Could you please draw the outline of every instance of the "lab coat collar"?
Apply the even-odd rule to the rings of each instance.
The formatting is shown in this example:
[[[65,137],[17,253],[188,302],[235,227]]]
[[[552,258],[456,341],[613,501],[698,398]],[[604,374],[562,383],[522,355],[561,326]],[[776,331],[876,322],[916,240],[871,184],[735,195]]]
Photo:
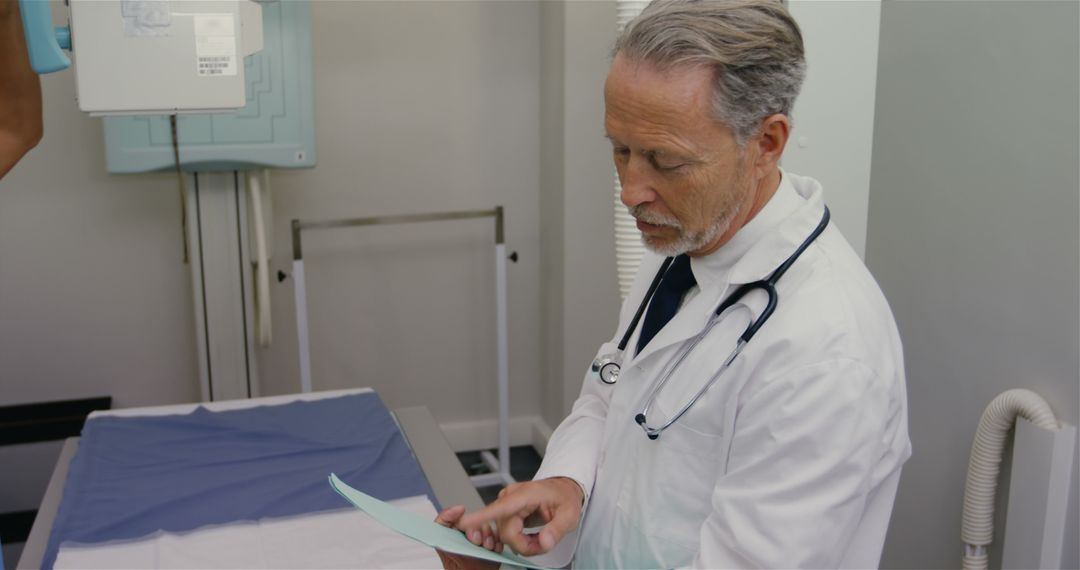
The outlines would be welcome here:
[[[708,256],[692,258],[691,267],[695,277],[702,290],[708,289],[710,285],[725,286],[732,282],[732,271],[743,263],[752,249],[756,249],[761,241],[774,233],[774,229],[799,209],[804,200],[793,185],[790,175],[781,169],[781,180],[777,190],[764,207],[726,243]]]
[[[707,256],[692,259],[691,266],[701,291],[684,303],[670,323],[659,332],[633,360],[639,362],[665,347],[684,340],[703,330],[709,317],[719,303],[721,295],[731,287],[765,278],[790,256],[809,235],[820,221],[824,209],[821,184],[814,179],[782,172],[781,185],[768,204],[727,243],[716,252]]]
[[[796,250],[809,236],[820,222],[824,211],[823,193],[821,183],[811,178],[787,174],[801,204],[768,233],[755,243],[735,265],[730,276],[729,284],[743,284],[766,278]]]

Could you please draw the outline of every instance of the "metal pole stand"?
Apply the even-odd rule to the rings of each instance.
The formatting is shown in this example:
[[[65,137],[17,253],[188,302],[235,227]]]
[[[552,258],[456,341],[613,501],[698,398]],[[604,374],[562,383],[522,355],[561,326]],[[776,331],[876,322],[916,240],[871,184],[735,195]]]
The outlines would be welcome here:
[[[498,457],[486,450],[481,452],[481,458],[492,472],[470,477],[474,487],[511,484],[516,482],[510,474],[509,425],[509,376],[508,351],[506,250],[504,236],[504,211],[501,205],[491,210],[467,211],[315,221],[292,220],[293,272],[301,386],[301,391],[305,393],[312,391],[308,321],[306,302],[306,283],[302,251],[301,234],[303,230],[328,229],[463,219],[495,217],[495,255],[496,311],[498,374],[497,383],[498,413]]]

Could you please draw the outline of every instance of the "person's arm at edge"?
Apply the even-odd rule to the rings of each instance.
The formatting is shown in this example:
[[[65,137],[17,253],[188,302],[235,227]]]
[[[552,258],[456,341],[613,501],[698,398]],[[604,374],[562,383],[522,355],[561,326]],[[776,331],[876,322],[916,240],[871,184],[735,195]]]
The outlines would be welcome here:
[[[0,178],[7,174],[15,164],[41,140],[43,132],[41,86],[38,76],[31,68],[18,4],[16,0],[0,0]]]

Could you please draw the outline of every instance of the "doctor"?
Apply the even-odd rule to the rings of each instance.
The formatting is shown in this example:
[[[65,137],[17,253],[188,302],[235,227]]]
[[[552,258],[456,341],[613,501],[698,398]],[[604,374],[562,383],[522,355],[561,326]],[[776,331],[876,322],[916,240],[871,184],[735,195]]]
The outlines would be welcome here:
[[[535,555],[560,547],[574,553],[573,564],[581,568],[751,568],[877,567],[902,466],[910,454],[901,343],[889,307],[871,275],[828,217],[820,183],[779,169],[791,128],[791,110],[805,73],[800,30],[784,7],[774,0],[656,1],[619,37],[605,87],[605,126],[622,186],[622,200],[634,216],[648,249],[612,340],[601,347],[571,412],[553,434],[536,480],[508,487],[488,508],[466,515],[459,506],[440,513],[439,522],[462,529],[474,543]],[[547,522],[538,535],[521,532],[530,514]],[[485,525],[493,521],[498,529],[492,536]]]

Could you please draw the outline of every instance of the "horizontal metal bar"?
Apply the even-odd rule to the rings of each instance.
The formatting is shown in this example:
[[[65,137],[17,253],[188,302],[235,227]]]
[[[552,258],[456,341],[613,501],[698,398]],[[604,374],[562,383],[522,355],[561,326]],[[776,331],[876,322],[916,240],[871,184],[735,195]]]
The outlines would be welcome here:
[[[382,225],[463,219],[493,217],[498,215],[498,209],[482,210],[386,216],[377,216],[358,218],[316,221],[294,221],[294,228],[299,230],[324,229],[347,227]]]

